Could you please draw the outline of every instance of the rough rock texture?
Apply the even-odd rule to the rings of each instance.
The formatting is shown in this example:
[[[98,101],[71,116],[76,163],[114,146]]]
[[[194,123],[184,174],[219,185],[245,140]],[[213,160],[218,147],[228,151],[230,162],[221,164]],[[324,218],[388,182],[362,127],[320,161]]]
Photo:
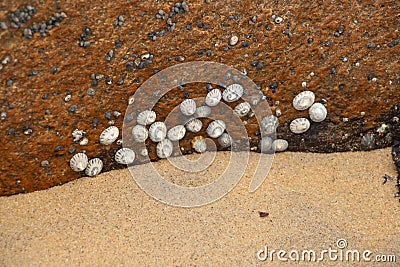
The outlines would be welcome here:
[[[380,148],[392,145],[397,130],[395,105],[400,102],[399,42],[400,8],[398,1],[374,1],[373,5],[358,1],[326,1],[322,3],[299,1],[229,1],[188,1],[186,5],[177,6],[171,20],[166,21],[175,2],[169,1],[123,1],[106,3],[102,1],[7,1],[0,2],[0,91],[0,132],[2,139],[0,166],[0,196],[37,190],[64,183],[85,175],[72,172],[67,163],[73,154],[84,150],[90,158],[99,157],[104,161],[104,171],[125,167],[116,164],[113,158],[115,151],[122,145],[101,146],[98,140],[99,134],[112,122],[121,129],[128,99],[142,83],[156,72],[178,63],[201,60],[224,63],[246,73],[261,89],[274,112],[280,108],[278,136],[289,140],[289,151],[329,152]],[[288,130],[290,121],[308,113],[296,111],[291,104],[293,97],[304,89],[315,91],[317,101],[325,100],[329,115],[324,122],[312,125],[307,134],[295,135]],[[165,117],[170,109],[186,97],[204,96],[207,91],[205,84],[192,84],[175,90],[162,99],[155,109],[160,118]],[[258,125],[249,117],[247,127],[251,144],[255,145],[260,137],[257,133]],[[73,142],[72,133],[74,129],[84,130],[89,141],[85,147]],[[155,144],[149,142],[150,157],[156,159],[154,152]],[[232,35],[238,36],[238,44],[229,46]],[[190,148],[190,138],[186,138],[180,145]],[[21,16],[18,10],[29,12],[29,17]],[[302,87],[302,82],[306,82],[306,89]]]

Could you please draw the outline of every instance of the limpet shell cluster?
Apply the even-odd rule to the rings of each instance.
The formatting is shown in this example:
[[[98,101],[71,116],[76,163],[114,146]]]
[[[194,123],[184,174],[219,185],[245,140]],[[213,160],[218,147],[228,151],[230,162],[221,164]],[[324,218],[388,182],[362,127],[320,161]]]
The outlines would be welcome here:
[[[111,126],[107,128],[100,134],[100,143],[104,145],[109,145],[111,144],[118,138],[119,134],[119,129],[115,126]]]

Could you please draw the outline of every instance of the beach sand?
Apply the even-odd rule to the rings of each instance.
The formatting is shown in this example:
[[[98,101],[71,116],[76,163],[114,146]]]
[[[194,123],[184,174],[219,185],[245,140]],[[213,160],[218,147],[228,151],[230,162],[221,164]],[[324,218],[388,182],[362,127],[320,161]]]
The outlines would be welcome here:
[[[389,148],[367,152],[352,152],[328,154],[300,153],[288,152],[277,154],[271,169],[262,186],[253,193],[248,192],[254,163],[250,163],[244,176],[231,192],[216,202],[197,208],[184,208],[169,206],[150,197],[138,187],[127,169],[105,173],[93,178],[83,178],[48,190],[0,198],[0,266],[31,266],[35,265],[52,266],[118,266],[122,265],[137,266],[191,265],[212,266],[249,266],[270,264],[278,266],[283,264],[275,257],[262,262],[256,256],[258,251],[268,246],[268,250],[302,251],[313,250],[319,253],[325,249],[338,249],[336,242],[340,239],[346,239],[347,247],[341,251],[358,249],[360,253],[370,249],[372,260],[378,254],[395,255],[400,263],[400,203],[394,196],[396,191],[394,180],[382,185],[384,173],[396,177]],[[212,175],[218,175],[229,160],[229,152],[218,152],[213,166],[197,175],[198,182],[186,177],[183,172],[171,169],[167,161],[152,163],[172,181],[183,184],[203,183],[212,180]],[[329,261],[326,255],[324,266],[334,265],[347,266],[351,262]],[[250,162],[254,162],[259,154],[251,153]],[[386,263],[381,266],[396,266],[396,263]],[[269,213],[264,217],[260,217],[259,211]],[[366,263],[361,261],[358,265],[363,267]]]

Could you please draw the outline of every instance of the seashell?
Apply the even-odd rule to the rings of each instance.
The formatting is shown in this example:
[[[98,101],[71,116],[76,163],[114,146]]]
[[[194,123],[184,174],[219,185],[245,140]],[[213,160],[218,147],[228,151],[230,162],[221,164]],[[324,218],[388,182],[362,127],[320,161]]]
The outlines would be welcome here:
[[[204,153],[207,149],[207,145],[204,138],[201,136],[197,136],[190,142],[192,143],[192,147],[196,152],[200,153]]]
[[[270,135],[275,134],[277,128],[279,124],[278,118],[276,116],[272,115],[269,115],[265,117],[264,116],[260,124],[260,128],[263,135]]]
[[[293,100],[293,106],[295,109],[300,111],[305,110],[311,106],[314,102],[315,98],[315,94],[311,91],[303,91],[297,95]]]
[[[226,124],[221,120],[213,120],[208,126],[206,130],[208,135],[212,138],[217,138],[222,135],[226,128]]]
[[[156,118],[156,114],[154,111],[150,110],[145,110],[141,112],[140,112],[137,117],[137,123],[144,126],[149,125],[155,122]]]
[[[167,129],[165,123],[161,122],[155,122],[150,126],[149,131],[149,135],[150,139],[154,142],[159,142],[165,139],[167,133]]]
[[[129,148],[122,148],[118,150],[115,155],[115,161],[120,164],[125,164],[127,165],[133,163],[135,158],[135,154],[134,151]]]
[[[186,133],[186,128],[182,125],[178,125],[168,130],[167,135],[168,139],[172,141],[178,141],[182,139],[185,135]]]
[[[211,112],[211,108],[208,106],[201,106],[197,108],[195,113],[195,117],[198,118],[208,118],[210,116]]]
[[[185,99],[185,100],[181,102],[180,107],[181,112],[185,115],[188,116],[190,116],[194,114],[196,110],[196,104],[194,100],[192,99]]]
[[[230,135],[227,133],[223,133],[218,139],[218,141],[221,146],[225,148],[230,147],[232,143],[232,139]]]
[[[326,119],[327,114],[327,110],[325,106],[323,104],[319,103],[315,103],[310,107],[309,111],[309,115],[311,120],[315,122],[321,122]]]
[[[104,145],[109,145],[113,143],[118,137],[119,135],[119,131],[117,127],[115,126],[111,126],[107,128],[100,134],[100,143]]]
[[[205,101],[206,105],[211,106],[209,107],[215,106],[221,101],[222,95],[221,91],[218,89],[214,89],[209,92],[208,93],[205,99]]]
[[[135,141],[140,143],[145,142],[145,141],[148,137],[148,131],[146,127],[138,124],[139,125],[135,125],[132,129],[132,134],[133,138]]]
[[[273,141],[271,137],[265,136],[264,138],[263,136],[259,143],[259,146],[258,144],[261,153],[268,153],[273,151],[271,150]]]
[[[273,141],[272,145],[272,149],[277,152],[281,152],[286,150],[288,147],[288,142],[286,140],[282,139],[277,139]]]
[[[234,108],[234,112],[240,117],[243,117],[247,115],[250,112],[251,108],[250,104],[248,102],[244,102],[239,104]]]
[[[98,175],[101,171],[103,167],[103,162],[98,158],[92,158],[88,163],[87,167],[85,171],[86,175],[90,176],[94,176]]]
[[[70,162],[70,166],[73,171],[77,172],[84,171],[88,164],[88,157],[83,153],[77,153],[71,158]]]
[[[200,131],[203,125],[201,121],[201,120],[194,118],[192,119],[190,119],[185,125],[186,129],[191,132],[196,133]]]
[[[165,158],[170,157],[173,151],[173,146],[172,142],[168,139],[165,139],[163,140],[157,144],[156,151],[158,157],[161,158]]]
[[[231,84],[233,85],[229,85],[224,91],[222,95],[223,99],[227,102],[233,102],[239,100],[243,95],[244,90],[242,86],[239,84]]]
[[[289,127],[292,132],[298,134],[306,132],[310,127],[310,121],[306,118],[296,118],[298,119],[294,119],[290,124]]]

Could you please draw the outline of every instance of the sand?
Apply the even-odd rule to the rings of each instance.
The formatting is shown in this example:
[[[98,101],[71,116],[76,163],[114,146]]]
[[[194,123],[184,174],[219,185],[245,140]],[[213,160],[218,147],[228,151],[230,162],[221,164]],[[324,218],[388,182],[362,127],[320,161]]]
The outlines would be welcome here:
[[[346,239],[347,247],[341,251],[358,249],[360,253],[370,249],[372,260],[378,254],[397,256],[397,265],[400,260],[400,239],[399,200],[393,197],[396,190],[394,180],[382,185],[384,173],[395,177],[396,172],[391,160],[390,148],[366,152],[353,152],[329,154],[296,153],[288,152],[277,154],[271,170],[260,188],[253,193],[249,193],[252,163],[236,187],[222,199],[205,206],[194,208],[182,208],[169,206],[154,199],[141,190],[131,177],[128,170],[111,171],[92,178],[85,178],[43,191],[0,198],[0,266],[119,266],[123,265],[134,266],[192,265],[211,266],[250,266],[268,264],[278,266],[282,264],[276,257],[261,262],[256,256],[260,249],[292,251],[314,250],[318,253],[325,249],[338,249],[336,242],[340,239]],[[196,176],[200,182],[209,181],[212,174],[217,175],[229,159],[229,152],[218,152],[211,171],[203,171]],[[182,172],[171,169],[167,161],[153,163],[176,183],[191,184]],[[353,262],[328,260],[326,255],[323,265],[349,265]],[[267,212],[268,216],[260,217],[259,211]],[[381,266],[396,266],[396,263],[386,263]],[[251,163],[258,155],[251,153]],[[361,261],[357,266],[365,266],[365,262]],[[315,267],[322,264],[312,263]]]

